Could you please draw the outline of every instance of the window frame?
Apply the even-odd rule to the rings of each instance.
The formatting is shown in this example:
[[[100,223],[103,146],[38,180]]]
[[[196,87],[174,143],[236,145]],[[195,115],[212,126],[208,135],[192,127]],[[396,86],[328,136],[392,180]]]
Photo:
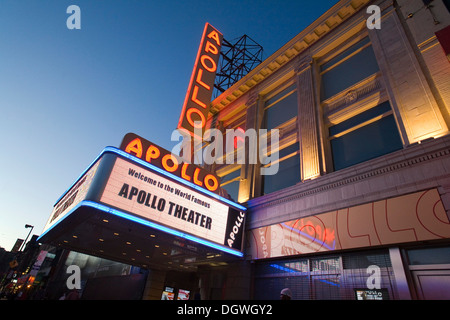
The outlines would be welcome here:
[[[238,183],[237,188],[237,195],[236,199],[232,199],[237,202],[239,201],[239,193],[241,177],[242,169],[242,165],[238,164],[231,164],[223,167],[219,170],[218,169],[217,173],[220,178],[220,188],[222,188],[231,196],[228,192],[229,191],[224,188],[224,186],[229,185],[236,182]],[[227,180],[226,177],[235,173],[237,172],[238,174],[237,176]]]
[[[335,97],[339,96],[348,91],[353,87],[358,86],[358,84],[363,83],[375,75],[380,74],[381,72],[378,62],[375,55],[375,60],[378,67],[378,71],[359,80],[338,92],[336,92],[327,97],[323,97],[324,84],[323,81],[323,75],[331,71],[357,55],[367,48],[371,47],[374,54],[375,54],[372,42],[367,32],[360,32],[327,53],[318,59],[317,60],[317,72],[320,80],[319,93],[319,101],[324,102],[335,99]],[[329,66],[322,70],[322,67],[342,55],[354,46],[367,39],[367,42],[358,48],[357,48],[350,53],[346,55]]]
[[[319,110],[319,122],[320,142],[322,150],[322,158],[325,174],[337,171],[335,170],[331,140],[337,136],[330,135],[329,128],[334,125],[341,123],[386,101],[389,101],[391,108],[391,112],[382,116],[393,116],[401,141],[404,148],[406,139],[402,121],[399,117],[397,106],[388,92],[389,88],[386,88],[384,76],[382,72],[382,61],[380,61],[377,53],[378,47],[376,43],[371,39],[371,35],[366,28],[362,29],[355,26],[345,30],[336,34],[331,38],[326,41],[312,53],[314,60],[314,75],[316,87],[315,94],[316,99]],[[365,38],[367,38],[367,43],[359,49],[360,50],[370,45],[374,52],[375,58],[379,68],[377,72],[356,83],[336,94],[324,100],[321,99],[322,77],[321,71],[326,71],[342,62],[332,63],[327,69],[321,70],[321,66],[325,65]],[[366,123],[360,125],[360,128],[376,121],[378,119],[372,119]],[[356,127],[346,133],[357,129]],[[354,55],[358,50],[351,53]]]
[[[330,125],[330,124],[326,126],[326,130],[328,133],[327,138],[327,142],[329,158],[331,163],[331,167],[333,171],[337,171],[345,169],[365,162],[370,160],[390,153],[395,151],[388,152],[375,157],[360,161],[356,163],[345,166],[341,168],[336,169],[336,165],[332,145],[332,141],[354,131],[365,127],[378,121],[386,118],[392,116],[395,122],[395,124],[400,141],[403,148],[403,142],[401,132],[398,124],[396,120],[392,105],[389,99],[385,99],[378,102],[372,103],[359,108],[354,108],[354,113],[349,116],[339,119],[341,120]],[[330,132],[330,128],[360,115],[367,111],[369,111],[385,103],[388,103],[390,107],[389,110],[385,111],[380,114],[374,116],[362,122],[356,124],[350,127],[335,134],[331,135]]]
[[[299,161],[298,170],[298,183],[301,182],[301,173],[300,144],[298,134],[298,112],[299,108],[298,85],[295,77],[286,81],[272,90],[262,97],[261,101],[262,117],[261,129],[267,129],[269,135],[271,129],[278,129],[280,134],[279,139],[279,145],[278,152],[279,154],[284,150],[296,144],[297,144],[297,150],[281,157],[275,163],[281,163],[293,157],[297,156]],[[296,116],[293,117],[279,124],[273,128],[267,128],[266,112],[291,95],[296,95]],[[261,176],[259,180],[259,191],[261,196],[276,192],[292,186],[293,185],[286,186],[276,190],[266,193],[264,190],[265,176]],[[266,103],[290,87],[291,89],[266,106]],[[266,165],[259,164],[259,169],[267,167],[273,163]],[[273,151],[265,150],[264,154],[271,155]]]

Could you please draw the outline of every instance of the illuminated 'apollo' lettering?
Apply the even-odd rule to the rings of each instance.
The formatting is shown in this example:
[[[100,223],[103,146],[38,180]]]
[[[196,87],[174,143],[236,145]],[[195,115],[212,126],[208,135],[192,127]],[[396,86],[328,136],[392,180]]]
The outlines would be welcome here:
[[[207,23],[205,27],[194,68],[179,121],[178,125],[178,129],[183,129],[193,136],[195,136],[194,128],[205,130],[206,122],[209,109],[209,104],[211,100],[217,66],[220,54],[221,44],[223,36],[217,30]]]
[[[198,186],[203,187],[213,192],[218,193],[219,191],[219,178],[208,171],[196,165],[184,162],[172,153],[134,134],[128,133],[123,140],[120,149],[132,155],[178,176],[188,181],[192,182]]]

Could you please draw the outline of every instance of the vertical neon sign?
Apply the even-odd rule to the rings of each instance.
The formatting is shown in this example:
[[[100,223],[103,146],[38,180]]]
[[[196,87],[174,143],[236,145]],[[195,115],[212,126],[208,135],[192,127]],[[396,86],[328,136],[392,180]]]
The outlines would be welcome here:
[[[183,129],[188,132],[191,136],[194,136],[194,129],[200,129],[204,132],[206,124],[208,112],[214,86],[215,77],[218,65],[223,35],[208,23],[206,23],[189,85],[178,125],[178,129]]]

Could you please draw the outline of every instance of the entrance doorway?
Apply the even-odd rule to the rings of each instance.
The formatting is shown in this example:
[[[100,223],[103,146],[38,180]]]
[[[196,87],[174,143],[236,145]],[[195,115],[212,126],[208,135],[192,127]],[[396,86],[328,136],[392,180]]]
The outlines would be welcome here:
[[[199,279],[196,273],[194,272],[167,271],[164,283],[164,288],[162,293],[161,300],[193,300],[199,292]]]
[[[407,254],[415,295],[418,300],[450,300],[450,247],[449,246],[441,247],[409,249]]]
[[[435,271],[436,265],[434,266],[427,266],[435,270],[417,270],[412,271],[414,282],[416,288],[417,298],[421,300],[450,300],[450,265],[448,269],[440,270],[436,270]]]

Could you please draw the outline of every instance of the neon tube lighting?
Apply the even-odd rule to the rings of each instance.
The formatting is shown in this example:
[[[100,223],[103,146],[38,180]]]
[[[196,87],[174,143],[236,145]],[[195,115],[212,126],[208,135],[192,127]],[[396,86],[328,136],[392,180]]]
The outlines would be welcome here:
[[[82,206],[91,207],[102,211],[146,226],[162,231],[166,233],[186,239],[212,248],[234,255],[239,257],[243,257],[243,253],[233,249],[223,246],[214,243],[197,237],[192,235],[181,232],[147,220],[139,218],[116,209],[107,206],[102,204],[87,200],[83,200],[72,211],[50,228],[42,235],[37,239],[38,241],[50,230],[58,224],[65,219],[77,209]]]
[[[128,159],[145,167],[149,169],[165,176],[183,184],[194,189],[199,192],[207,195],[238,209],[242,211],[246,211],[246,208],[243,206],[230,200],[220,196],[208,190],[202,188],[192,183],[162,169],[153,165],[130,154],[124,151],[114,147],[108,147],[105,148],[102,152],[75,181],[63,194],[56,202],[55,206],[63,197],[77,182],[105,153],[113,153]]]
[[[164,232],[176,236],[216,249],[222,251],[241,257],[243,257],[243,253],[227,247],[219,245],[203,239],[164,226],[144,219],[139,218],[116,209],[111,208],[105,205],[91,201],[82,201],[81,203],[82,205],[92,207],[110,214],[112,214],[120,217]]]

